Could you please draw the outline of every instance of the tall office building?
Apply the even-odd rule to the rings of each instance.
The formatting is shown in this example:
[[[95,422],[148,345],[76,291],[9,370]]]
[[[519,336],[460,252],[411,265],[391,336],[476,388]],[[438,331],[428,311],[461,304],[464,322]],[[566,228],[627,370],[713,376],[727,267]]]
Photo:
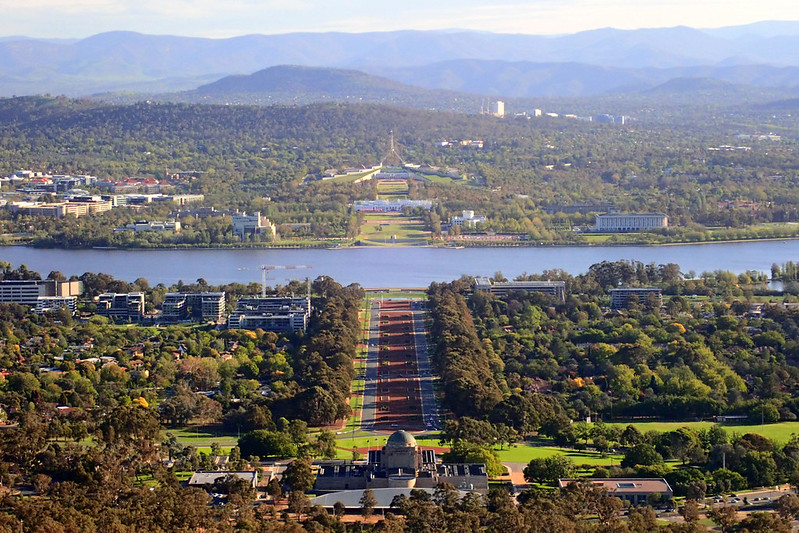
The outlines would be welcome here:
[[[505,106],[504,101],[499,101],[499,100],[493,103],[492,102],[492,107],[491,111],[494,116],[499,117],[505,117]]]

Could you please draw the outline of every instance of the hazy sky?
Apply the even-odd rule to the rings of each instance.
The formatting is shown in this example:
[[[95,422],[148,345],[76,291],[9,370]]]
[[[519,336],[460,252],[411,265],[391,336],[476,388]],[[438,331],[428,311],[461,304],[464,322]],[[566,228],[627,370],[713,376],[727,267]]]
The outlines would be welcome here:
[[[799,20],[799,1],[793,0],[550,0],[507,1],[490,5],[484,0],[402,0],[398,1],[386,0],[0,0],[0,36],[21,35],[40,37],[83,37],[110,30],[130,30],[144,33],[212,37],[226,37],[256,33],[270,34],[300,31],[333,31],[356,32],[407,29],[470,29],[509,33],[559,34],[603,27],[613,27],[625,29],[685,25],[695,27],[716,27],[744,24],[765,20]]]

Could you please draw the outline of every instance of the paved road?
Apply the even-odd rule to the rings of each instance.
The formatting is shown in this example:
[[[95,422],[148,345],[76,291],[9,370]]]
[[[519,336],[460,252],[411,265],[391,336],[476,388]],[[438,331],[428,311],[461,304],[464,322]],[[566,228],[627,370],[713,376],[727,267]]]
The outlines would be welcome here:
[[[379,302],[373,299],[370,315],[370,320],[367,338],[367,354],[362,405],[361,426],[361,430],[368,431],[372,431],[374,427],[376,412],[378,373],[378,352],[379,348],[378,344],[379,332]]]
[[[413,320],[414,337],[420,392],[422,417],[427,430],[440,430],[440,422],[433,383],[433,375],[430,362],[424,321],[425,315],[423,302],[414,302],[411,304]]]
[[[781,485],[773,488],[742,492],[737,493],[737,502],[732,501],[733,497],[728,495],[724,497],[724,501],[715,505],[730,505],[738,507],[742,510],[763,510],[766,508],[770,508],[773,503],[782,496],[793,493],[790,489],[790,485]],[[708,505],[714,504],[714,498],[709,497],[705,500]],[[743,502],[745,497],[748,504]]]

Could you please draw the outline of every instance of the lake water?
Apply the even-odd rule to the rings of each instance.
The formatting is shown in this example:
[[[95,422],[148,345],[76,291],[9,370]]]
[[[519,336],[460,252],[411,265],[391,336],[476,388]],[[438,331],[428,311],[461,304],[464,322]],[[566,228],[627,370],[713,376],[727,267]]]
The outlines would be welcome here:
[[[637,260],[647,263],[678,263],[684,273],[693,270],[699,273],[721,269],[738,273],[748,270],[769,271],[773,262],[799,261],[799,240],[780,240],[667,246],[569,247],[528,247],[451,249],[418,247],[396,248],[300,249],[273,249],[251,250],[238,249],[144,250],[56,250],[13,246],[0,248],[0,258],[16,267],[23,263],[45,276],[54,269],[68,275],[102,271],[127,282],[143,276],[152,284],[163,283],[170,285],[180,280],[192,282],[201,277],[213,285],[235,281],[245,283],[261,280],[260,265],[308,265],[313,268],[298,270],[277,270],[270,272],[273,282],[285,284],[287,280],[327,275],[344,284],[356,282],[366,287],[423,287],[434,281],[449,281],[464,275],[492,275],[499,270],[509,279],[523,273],[536,273],[548,269],[559,268],[574,274],[585,272],[590,265],[605,260]]]

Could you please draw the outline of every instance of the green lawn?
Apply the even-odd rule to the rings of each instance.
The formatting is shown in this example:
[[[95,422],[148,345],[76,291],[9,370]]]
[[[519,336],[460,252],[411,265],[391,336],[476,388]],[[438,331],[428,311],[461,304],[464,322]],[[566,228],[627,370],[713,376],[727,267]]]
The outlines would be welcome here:
[[[424,229],[424,225],[417,219],[393,217],[390,219],[379,219],[382,221],[375,221],[365,220],[361,228],[359,239],[363,242],[370,244],[385,245],[392,245],[392,237],[396,237],[398,244],[409,244],[408,241],[421,242],[426,242],[431,234]]]
[[[375,293],[375,300],[381,300],[381,298],[386,301],[393,300],[427,300],[427,293],[416,291],[388,291],[388,290],[381,293]]]
[[[792,434],[799,434],[799,422],[780,422],[782,423],[760,425],[742,424],[720,424],[730,436],[734,433],[743,434],[750,433],[757,434],[781,443],[787,442],[790,438]],[[632,422],[641,432],[652,431],[652,430],[662,432],[670,431],[683,427],[688,427],[694,429],[706,429],[714,425],[714,423],[701,421],[702,422]],[[629,423],[616,422],[612,423],[619,426],[626,427]]]
[[[377,188],[378,195],[383,194],[407,194],[409,189],[407,182],[401,181],[391,181],[389,182],[386,181],[378,183]]]
[[[456,185],[466,186],[478,188],[481,188],[472,181],[470,181],[463,179],[455,179],[448,177],[435,174],[420,174],[420,175],[434,183]]]
[[[210,451],[210,446],[214,443],[219,444],[222,448],[236,446],[238,438],[235,433],[231,434],[226,432],[220,427],[183,428],[179,429],[168,429],[163,432],[164,438],[168,432],[174,434],[182,444],[194,446],[198,448],[202,448],[207,447]]]
[[[323,179],[323,183],[352,183],[368,175],[377,172],[371,169],[366,171],[358,173],[345,175],[340,175],[324,180]]]
[[[611,234],[592,234],[584,233],[580,235],[587,243],[594,244],[600,244],[606,242],[610,238]]]
[[[549,446],[539,446],[523,444],[518,444],[516,446],[502,450],[497,450],[499,457],[502,462],[509,462],[526,463],[533,459],[545,458],[557,455],[563,455],[569,458],[577,465],[586,464],[598,466],[604,466],[619,465],[623,455],[615,454],[609,454],[603,457],[598,452],[585,451],[581,451],[565,448],[561,448]]]

